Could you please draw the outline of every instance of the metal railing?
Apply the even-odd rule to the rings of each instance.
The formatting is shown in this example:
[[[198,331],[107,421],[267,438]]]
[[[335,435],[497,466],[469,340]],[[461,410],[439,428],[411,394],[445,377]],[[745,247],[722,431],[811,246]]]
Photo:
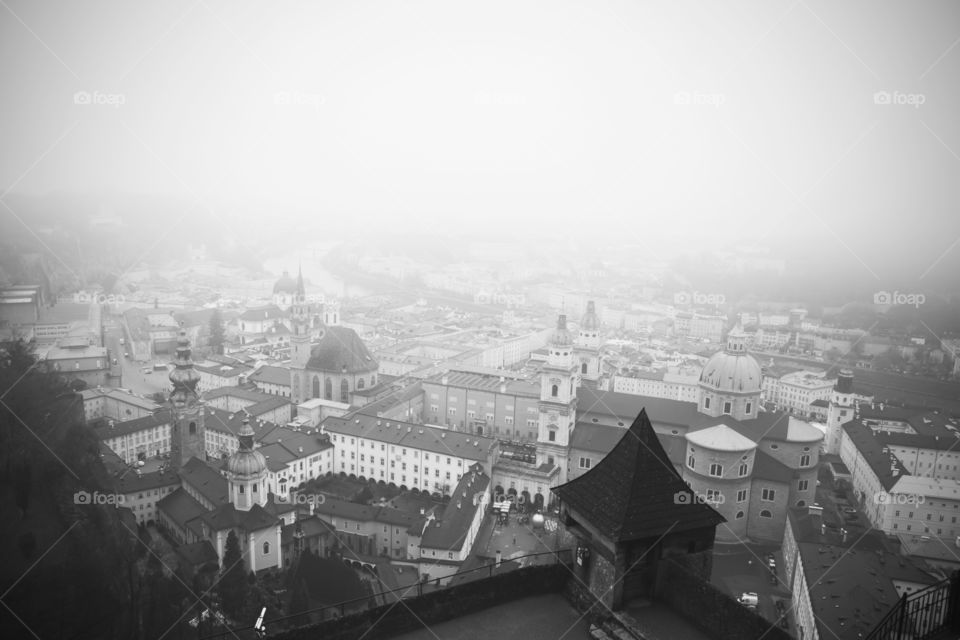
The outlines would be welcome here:
[[[943,632],[960,630],[960,572],[955,572],[950,578],[911,594],[904,594],[896,604],[867,636],[865,640],[922,640],[935,637]]]
[[[267,626],[275,626],[280,623],[296,619],[302,619],[310,614],[318,614],[320,620],[345,616],[378,606],[376,601],[380,596],[385,604],[393,601],[386,599],[388,595],[399,593],[394,599],[399,600],[405,597],[416,597],[450,588],[453,584],[455,578],[473,574],[476,580],[493,577],[495,570],[505,564],[511,564],[524,559],[545,556],[554,556],[553,563],[520,564],[516,569],[532,566],[544,566],[548,564],[563,564],[568,566],[573,563],[572,554],[568,548],[555,551],[539,552],[502,560],[501,563],[494,562],[439,578],[419,581],[415,584],[388,590],[338,603],[291,614],[281,617],[265,620]],[[239,631],[254,630],[253,626],[229,629],[201,637],[206,638],[218,638],[235,635]],[[440,584],[443,580],[448,584]]]

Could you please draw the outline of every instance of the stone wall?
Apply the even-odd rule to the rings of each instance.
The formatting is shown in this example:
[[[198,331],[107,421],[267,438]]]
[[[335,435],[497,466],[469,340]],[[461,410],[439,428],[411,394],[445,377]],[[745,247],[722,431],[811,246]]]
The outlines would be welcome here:
[[[716,640],[737,640],[762,637],[766,640],[792,640],[789,632],[778,627],[741,604],[709,583],[705,582],[673,559],[664,559],[660,564],[656,588],[656,599],[668,605],[680,615],[694,622],[710,637]]]
[[[615,604],[619,605],[619,595],[622,591],[622,581],[618,581],[614,564],[600,553],[594,551],[589,559],[588,577],[585,581],[590,588],[595,598],[600,600],[605,608],[612,609]]]
[[[431,625],[526,597],[562,591],[570,576],[569,569],[560,563],[529,567],[464,584],[405,600],[402,606],[392,603],[347,616],[284,632],[272,632],[269,637],[279,640],[313,640],[320,638],[327,640],[374,640],[386,638],[423,628],[424,624]]]

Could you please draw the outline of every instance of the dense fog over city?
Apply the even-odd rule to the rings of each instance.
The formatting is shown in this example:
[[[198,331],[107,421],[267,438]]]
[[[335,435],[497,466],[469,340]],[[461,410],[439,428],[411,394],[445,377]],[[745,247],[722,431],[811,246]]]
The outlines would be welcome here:
[[[0,0],[0,546],[0,629],[5,637],[422,640],[493,637],[673,640],[955,638],[960,628],[960,377],[960,4],[952,0],[488,0],[164,0]]]
[[[47,3],[9,2],[2,22],[3,140],[0,180],[13,194],[87,196],[95,203],[113,203],[127,195],[150,198],[173,221],[193,206],[190,218],[211,214],[213,234],[222,234],[242,212],[250,222],[232,230],[254,245],[260,233],[251,217],[333,238],[378,231],[416,236],[428,231],[486,233],[523,246],[554,235],[586,239],[631,238],[650,252],[671,254],[747,242],[801,261],[807,257],[851,278],[943,286],[958,264],[951,247],[960,234],[955,208],[960,141],[954,111],[959,61],[953,48],[959,9],[951,2],[925,3],[921,11],[905,2],[815,3],[788,2],[522,3],[371,2],[367,3],[93,2],[53,7]],[[118,203],[119,215],[137,213]]]

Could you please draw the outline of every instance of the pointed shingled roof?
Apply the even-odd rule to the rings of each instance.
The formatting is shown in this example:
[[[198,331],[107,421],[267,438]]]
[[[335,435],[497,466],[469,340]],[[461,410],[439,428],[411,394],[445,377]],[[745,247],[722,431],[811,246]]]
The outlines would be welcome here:
[[[725,522],[725,518],[707,504],[692,502],[678,502],[674,497],[679,491],[691,496],[690,488],[677,472],[661,445],[644,408],[615,447],[595,466],[585,474],[552,490],[568,508],[572,509],[604,535],[616,542],[656,537],[668,531],[675,532],[714,526]]]

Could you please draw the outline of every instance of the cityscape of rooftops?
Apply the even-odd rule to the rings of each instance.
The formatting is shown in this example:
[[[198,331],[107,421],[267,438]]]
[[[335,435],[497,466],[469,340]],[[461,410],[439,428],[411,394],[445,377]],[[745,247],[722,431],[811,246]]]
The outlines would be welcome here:
[[[0,0],[0,542],[0,627],[4,638],[66,639],[568,640],[943,640],[960,637],[960,23],[955,1],[625,0],[532,2],[172,0],[168,2]]]

